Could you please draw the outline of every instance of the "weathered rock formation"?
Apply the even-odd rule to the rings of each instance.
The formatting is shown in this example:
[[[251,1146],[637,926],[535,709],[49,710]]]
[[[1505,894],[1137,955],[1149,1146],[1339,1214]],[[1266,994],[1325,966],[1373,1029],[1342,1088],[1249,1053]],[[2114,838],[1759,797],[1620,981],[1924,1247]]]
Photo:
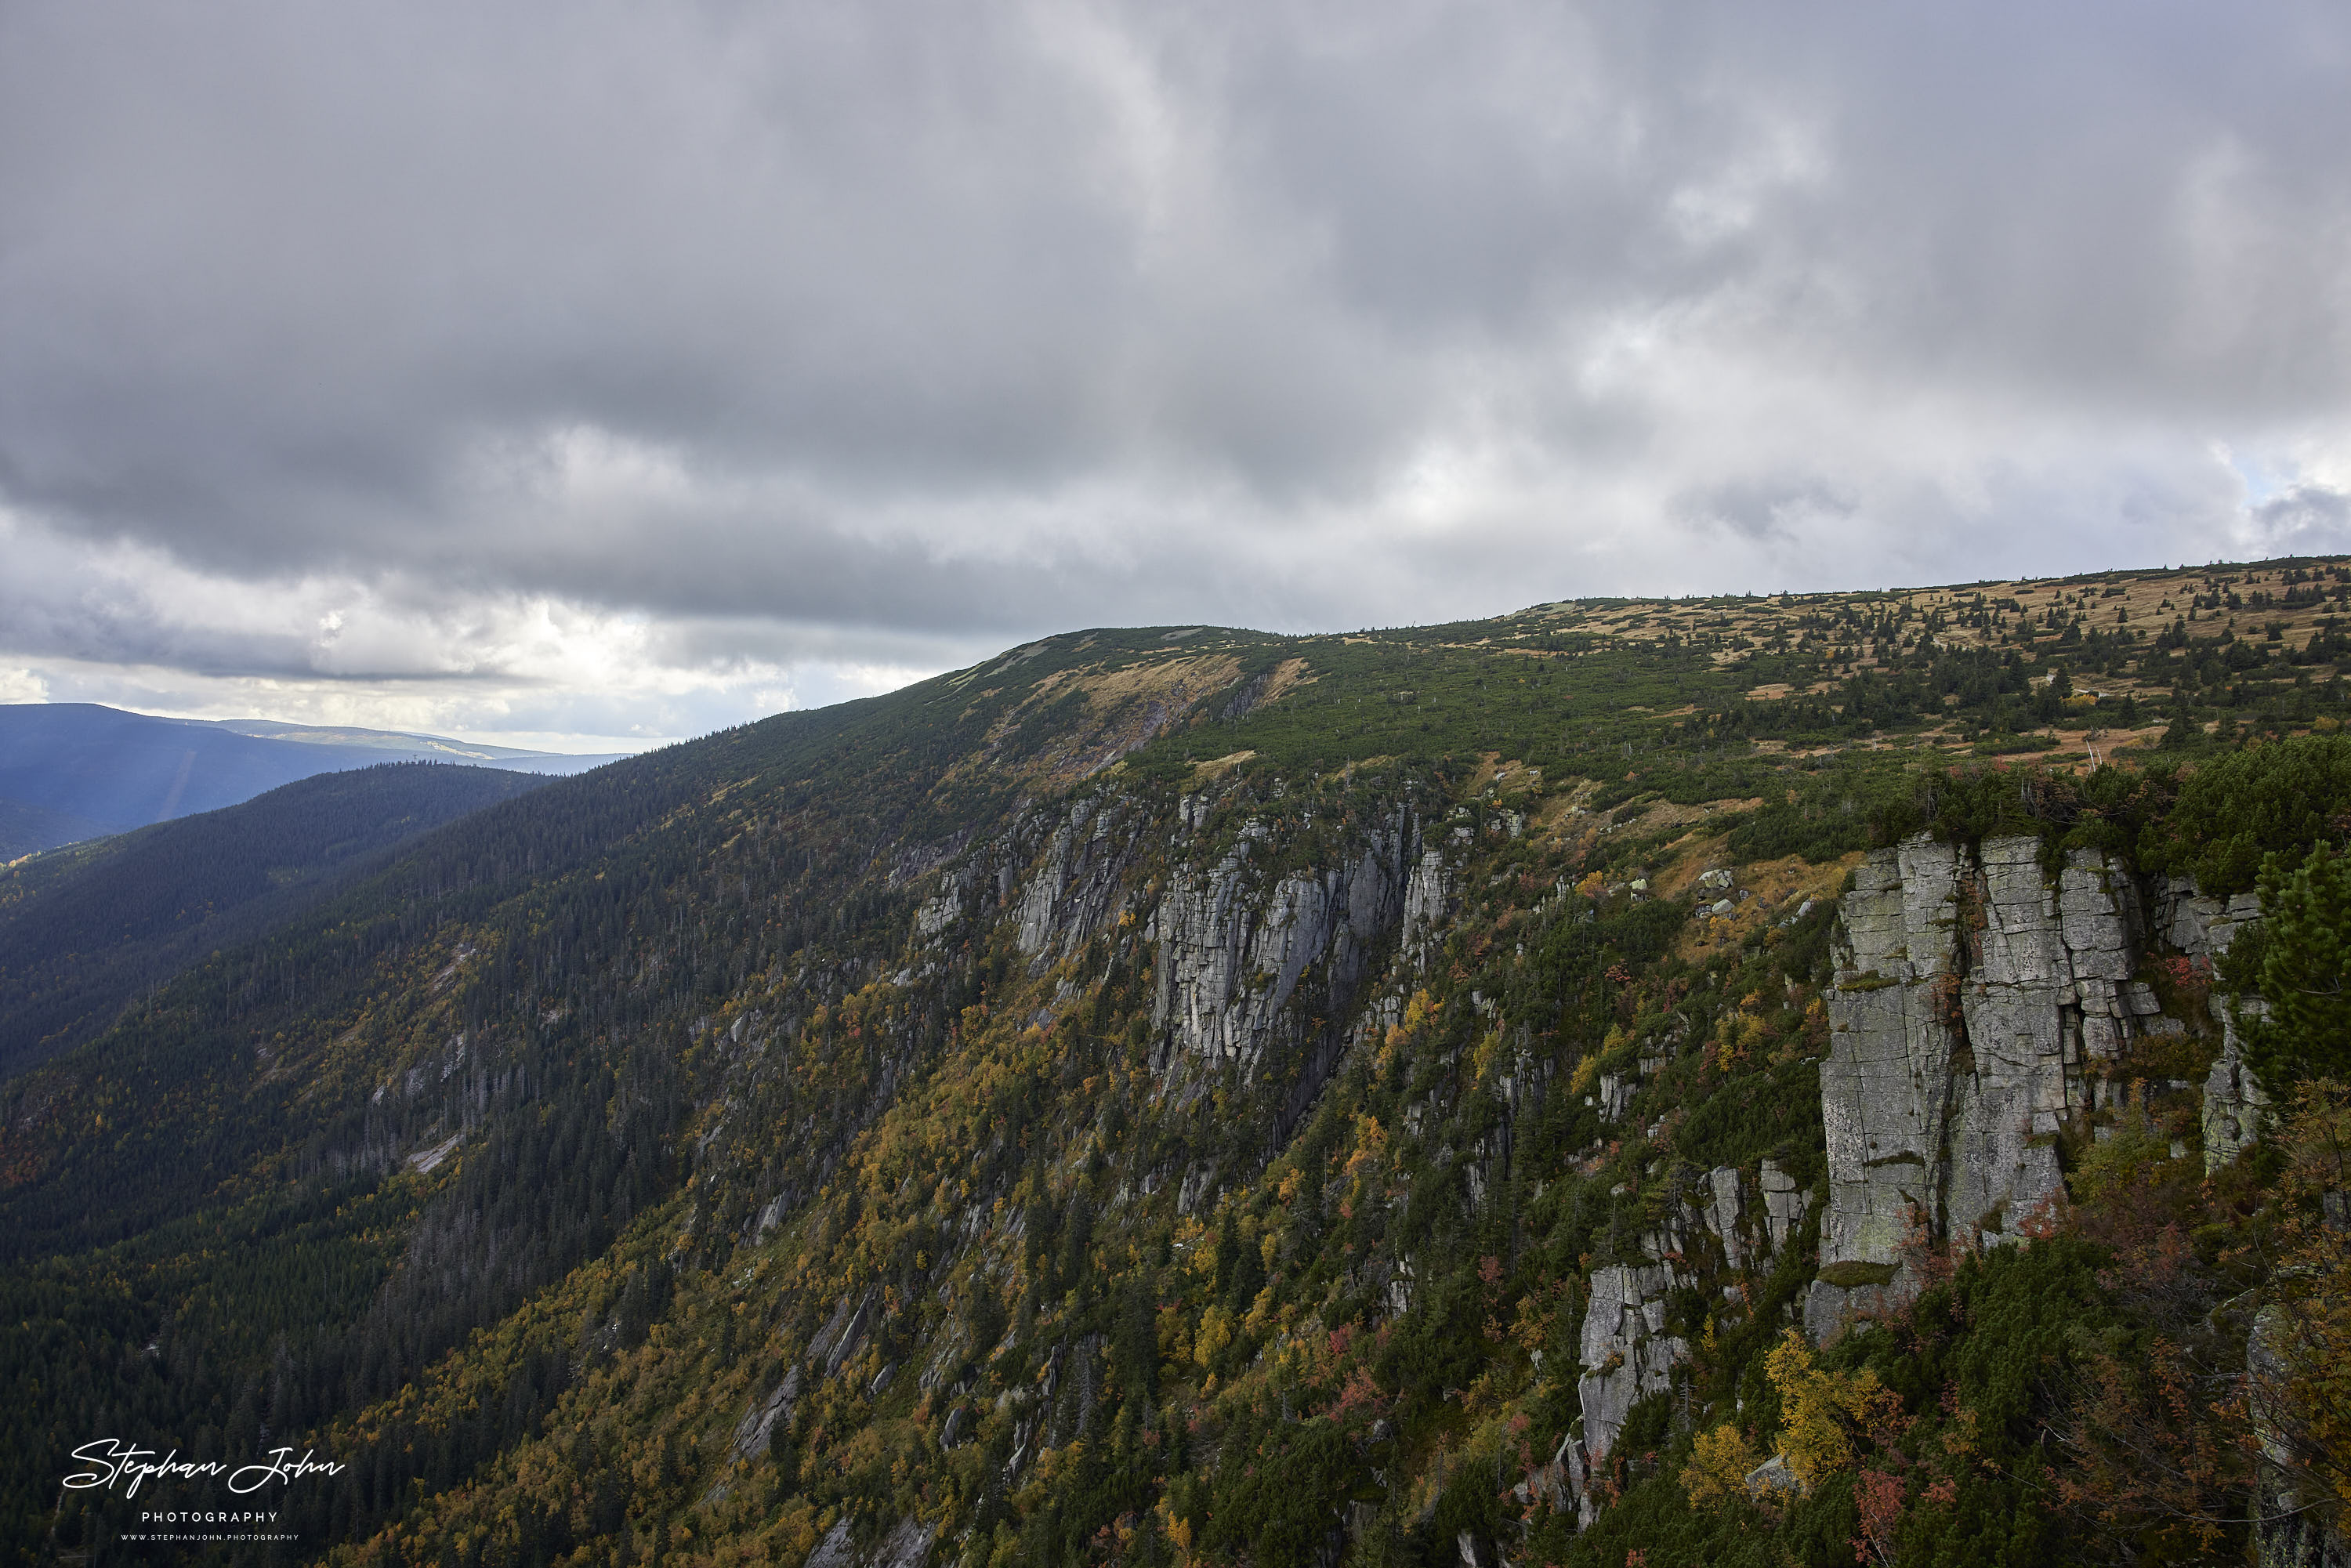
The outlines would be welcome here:
[[[2193,879],[2175,874],[2166,879],[2158,899],[2158,927],[2168,946],[2182,955],[2209,963],[2225,952],[2238,929],[2260,916],[2258,896],[2245,892],[2224,898],[2199,894]]]
[[[869,1550],[861,1553],[854,1545],[852,1521],[845,1517],[835,1524],[806,1560],[806,1568],[920,1568],[929,1561],[935,1535],[933,1528],[910,1520],[901,1520]]]
[[[1806,1303],[1806,1327],[1817,1336],[1898,1280],[1913,1233],[1938,1241],[1960,1234],[1992,1246],[2062,1186],[2054,1141],[2062,1117],[2088,1106],[2087,1067],[2119,1055],[2140,1018],[2155,1010],[2152,994],[2131,981],[2140,946],[2136,888],[2096,851],[2074,851],[2055,879],[2043,872],[2037,839],[2003,836],[1972,850],[1919,836],[1869,858],[1846,898],[1834,984],[1827,994],[1833,1041],[1821,1078],[1832,1190],[1820,1248],[1823,1276]]]
[[[1667,1330],[1667,1300],[1672,1291],[1701,1282],[1712,1270],[1705,1253],[1692,1247],[1703,1236],[1713,1237],[1731,1271],[1765,1270],[1795,1236],[1810,1197],[1768,1158],[1752,1190],[1737,1167],[1724,1166],[1704,1173],[1683,1204],[1669,1207],[1657,1228],[1640,1237],[1641,1252],[1651,1261],[1601,1266],[1591,1274],[1591,1295],[1581,1333],[1578,1396],[1582,1415],[1552,1462],[1529,1481],[1530,1493],[1548,1487],[1576,1500],[1583,1523],[1597,1516],[1598,1502],[1590,1493],[1591,1477],[1604,1474],[1634,1403],[1672,1388],[1676,1369],[1688,1362],[1688,1342]],[[1725,1298],[1735,1304],[1741,1297],[1727,1287]]]
[[[1155,913],[1147,935],[1158,944],[1153,1029],[1159,1040],[1155,1065],[1164,1071],[1186,1056],[1211,1063],[1234,1063],[1252,1077],[1270,1057],[1301,1048],[1320,1056],[1334,1053],[1343,1025],[1385,939],[1405,916],[1407,867],[1417,847],[1418,832],[1412,813],[1399,807],[1351,853],[1322,869],[1300,869],[1275,876],[1258,862],[1273,857],[1266,828],[1251,821],[1214,864],[1177,867]]]
[[[1764,1222],[1771,1249],[1775,1256],[1787,1247],[1803,1220],[1811,1203],[1812,1194],[1800,1189],[1794,1178],[1768,1158],[1761,1162],[1758,1183],[1765,1210]]]
[[[1567,1479],[1578,1497],[1583,1521],[1589,1524],[1598,1511],[1584,1481],[1586,1474],[1599,1472],[1608,1460],[1633,1405],[1643,1397],[1670,1389],[1674,1368],[1689,1359],[1688,1343],[1665,1332],[1666,1294],[1684,1281],[1667,1265],[1617,1265],[1596,1268],[1591,1275],[1591,1296],[1581,1335],[1580,1358],[1584,1370],[1577,1387],[1583,1414],[1581,1456],[1571,1456]]]
[[[1402,917],[1405,946],[1416,964],[1425,966],[1437,943],[1437,934],[1452,915],[1454,902],[1452,881],[1442,851],[1432,847],[1423,852],[1413,867],[1405,894]]]
[[[1806,1328],[1819,1337],[1847,1313],[1907,1287],[1906,1243],[1967,1238],[1985,1247],[2011,1239],[2014,1225],[2062,1188],[2056,1142],[2062,1121],[2101,1104],[2100,1064],[2120,1059],[2137,1034],[2180,1030],[2179,1020],[2162,1019],[2152,988],[2133,978],[2150,936],[2137,883],[2096,850],[2072,851],[2053,879],[2043,869],[2038,839],[1997,837],[1972,850],[1919,836],[1870,856],[1844,900],[1834,983],[1827,995],[1833,1042],[1821,1078],[1832,1192],[1821,1241],[1822,1275],[1805,1303]],[[2249,895],[2211,899],[2174,877],[2157,897],[2153,931],[2180,954],[2209,963],[2259,907]],[[2224,1163],[2252,1140],[2261,1092],[2242,1069],[2232,1029],[2206,1094],[2207,1164]]]
[[[738,1460],[748,1459],[766,1450],[776,1425],[779,1420],[789,1427],[800,1392],[800,1369],[796,1364],[789,1370],[782,1383],[764,1400],[756,1400],[737,1426],[729,1457]]]
[[[1114,919],[1121,904],[1123,879],[1136,854],[1135,833],[1123,831],[1118,801],[1084,799],[1074,803],[1049,837],[1040,860],[1023,887],[1017,914],[1017,941],[1020,951],[1030,956],[1067,956]]]
[[[2243,1059],[2238,1023],[2265,1015],[2266,1004],[2258,998],[2247,998],[2233,1004],[2219,1004],[2224,1029],[2224,1044],[2204,1083],[2201,1124],[2203,1161],[2208,1174],[2224,1168],[2257,1140],[2260,1122],[2269,1104],[2268,1097]]]
[[[1726,1261],[1734,1269],[1745,1267],[1747,1248],[1740,1226],[1742,1209],[1740,1176],[1735,1167],[1719,1167],[1708,1173],[1701,1209],[1706,1228],[1716,1237],[1723,1249]]]

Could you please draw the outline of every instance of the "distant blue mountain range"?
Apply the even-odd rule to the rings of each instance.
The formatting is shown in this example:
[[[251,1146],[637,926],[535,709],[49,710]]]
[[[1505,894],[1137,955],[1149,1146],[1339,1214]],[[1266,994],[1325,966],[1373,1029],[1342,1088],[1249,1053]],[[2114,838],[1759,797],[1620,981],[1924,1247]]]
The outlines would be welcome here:
[[[436,737],[342,727],[306,727],[264,720],[199,721],[152,716],[90,704],[0,705],[0,862],[56,846],[240,803],[270,789],[310,776],[396,761],[440,761],[536,773],[569,774],[601,765],[621,754],[580,756],[488,747]]]

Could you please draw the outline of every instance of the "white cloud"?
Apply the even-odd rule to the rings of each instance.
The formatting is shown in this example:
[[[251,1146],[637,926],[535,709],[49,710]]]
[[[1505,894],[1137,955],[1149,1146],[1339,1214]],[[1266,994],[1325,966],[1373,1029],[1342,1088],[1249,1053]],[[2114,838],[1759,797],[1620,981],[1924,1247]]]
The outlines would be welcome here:
[[[0,667],[0,702],[87,701],[189,717],[258,716],[431,732],[521,746],[580,751],[642,748],[807,704],[802,686],[827,701],[884,690],[935,672],[945,664],[877,662],[856,642],[828,634],[768,639],[768,657],[744,654],[740,637],[696,637],[689,626],[556,598],[504,591],[434,599],[429,586],[408,579],[372,584],[315,576],[254,583],[192,569],[151,548],[126,543],[90,552],[18,516],[0,515],[0,553],[30,568],[0,582],[0,645],[30,661],[22,668]]]

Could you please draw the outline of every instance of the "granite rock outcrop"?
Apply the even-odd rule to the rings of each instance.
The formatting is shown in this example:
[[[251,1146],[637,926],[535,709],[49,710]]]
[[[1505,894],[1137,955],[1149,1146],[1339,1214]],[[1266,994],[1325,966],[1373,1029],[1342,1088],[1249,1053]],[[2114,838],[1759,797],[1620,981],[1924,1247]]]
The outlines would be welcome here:
[[[1578,1394],[1582,1413],[1581,1450],[1566,1471],[1584,1523],[1589,1524],[1599,1510],[1584,1479],[1604,1468],[1635,1402],[1671,1388],[1674,1369],[1689,1360],[1688,1342],[1666,1332],[1666,1298],[1669,1291],[1686,1282],[1676,1270],[1665,1264],[1618,1264],[1596,1268],[1591,1275],[1591,1294],[1581,1333]]]
[[[2087,1107],[2095,1064],[2119,1057],[2153,1000],[2133,979],[2144,936],[2139,903],[2132,880],[2097,850],[2072,851],[2053,878],[2043,871],[2037,838],[1998,836],[1972,848],[1918,836],[1870,856],[1845,897],[1834,984],[1827,994],[1832,1044],[1821,1078],[1831,1188],[1820,1248],[1823,1274],[1805,1303],[1806,1328],[1817,1336],[1833,1331],[1842,1315],[1909,1287],[1909,1242],[1964,1238],[1994,1246],[2063,1186],[2055,1142],[2062,1119]]]
[[[1844,898],[1828,1007],[1832,1045],[1821,1073],[1830,1186],[1820,1250],[1821,1273],[1805,1303],[1806,1329],[1819,1338],[1844,1318],[1914,1288],[1912,1241],[1999,1246],[2063,1188],[2056,1140],[2064,1122],[2101,1105],[2106,1065],[2122,1060],[2136,1037],[2183,1027],[2162,1017],[2153,988],[2134,977],[2153,940],[2208,965],[2259,907],[2247,894],[2225,900],[2200,895],[2182,878],[2163,884],[2150,922],[2135,877],[2098,850],[2074,849],[2050,875],[2037,837],[2002,835],[1971,848],[1920,835],[1869,856]],[[2231,1158],[2249,1138],[2260,1091],[2242,1071],[2231,1040],[2207,1091],[2206,1158]]]
[[[1155,1068],[1164,1071],[1186,1060],[1236,1066],[1251,1078],[1280,1047],[1334,1048],[1354,1002],[1406,908],[1408,872],[1418,845],[1418,828],[1410,810],[1399,806],[1343,854],[1322,865],[1275,873],[1262,863],[1276,858],[1270,832],[1260,820],[1249,821],[1216,861],[1176,866],[1153,915],[1146,935],[1157,945],[1153,1019]]]
[[[1122,831],[1120,801],[1097,798],[1077,800],[1048,836],[1037,864],[1022,888],[1017,913],[1017,943],[1023,955],[1049,959],[1071,955],[1114,919],[1121,908],[1125,878],[1137,855],[1137,834]]]

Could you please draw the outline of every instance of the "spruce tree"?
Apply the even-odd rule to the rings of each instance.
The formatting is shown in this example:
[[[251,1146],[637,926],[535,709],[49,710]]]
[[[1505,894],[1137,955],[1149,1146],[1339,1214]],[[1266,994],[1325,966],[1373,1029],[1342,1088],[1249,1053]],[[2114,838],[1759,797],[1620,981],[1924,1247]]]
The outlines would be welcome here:
[[[2351,1073],[2351,854],[2339,853],[2322,841],[2297,867],[2277,852],[2265,857],[2258,885],[2264,918],[2252,980],[2269,1006],[2269,1017],[2249,1031],[2246,1059],[2273,1093],[2295,1082]]]

